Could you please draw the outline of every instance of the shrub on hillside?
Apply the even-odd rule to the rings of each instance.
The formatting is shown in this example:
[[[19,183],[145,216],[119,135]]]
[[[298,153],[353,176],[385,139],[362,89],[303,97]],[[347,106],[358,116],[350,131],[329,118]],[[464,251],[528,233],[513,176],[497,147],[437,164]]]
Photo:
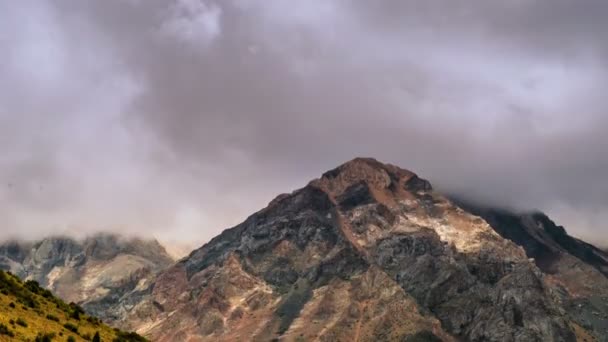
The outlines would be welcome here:
[[[113,342],[148,342],[148,340],[134,332],[126,332],[118,331],[117,333],[118,337],[114,338]]]
[[[42,289],[41,292],[42,297],[49,299],[53,298],[53,296],[52,292],[46,289]]]
[[[84,314],[85,314],[84,309],[83,309],[78,305],[72,302],[72,303],[69,304],[70,310],[70,318],[72,318],[76,320],[80,320],[81,319],[80,316]]]
[[[21,326],[24,327],[28,327],[28,326],[27,322],[23,319],[21,318],[17,318],[16,323],[16,324]]]
[[[25,306],[32,308],[38,307],[38,303],[34,297],[36,292],[33,292],[32,289],[36,289],[37,285],[39,287],[35,282],[26,283],[24,286],[19,279],[7,273],[0,271],[0,289],[9,294],[11,294],[17,297],[17,301]]]
[[[55,333],[38,333],[38,334],[35,339],[35,342],[51,342],[55,336]]]
[[[77,326],[73,324],[68,322],[69,323],[64,324],[64,328],[72,332],[77,333],[78,333],[78,328]]]
[[[31,280],[27,280],[24,284],[27,289],[31,291],[31,292],[42,296],[45,298],[50,298],[52,297],[52,293],[48,290],[41,287],[39,283],[37,281]]]
[[[0,324],[0,336],[3,335],[11,337],[14,337],[14,334],[10,328],[5,325],[1,323]]]
[[[51,314],[47,314],[46,317],[47,319],[52,321],[59,322],[59,318],[58,317]]]
[[[33,280],[27,280],[25,283],[25,287],[35,294],[37,294],[42,290],[38,282]]]
[[[92,324],[96,326],[100,325],[102,323],[100,319],[96,317],[90,316],[88,318],[87,316],[87,321]]]

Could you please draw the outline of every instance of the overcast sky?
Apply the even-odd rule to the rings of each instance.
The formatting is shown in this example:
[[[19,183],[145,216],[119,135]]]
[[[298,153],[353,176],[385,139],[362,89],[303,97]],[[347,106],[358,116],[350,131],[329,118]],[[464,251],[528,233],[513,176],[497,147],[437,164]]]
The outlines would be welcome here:
[[[526,209],[541,209],[573,233],[596,243],[608,242],[608,59],[608,0],[573,0],[445,1],[288,0],[21,0],[0,2],[0,226],[4,236],[37,237],[52,233],[108,230],[154,236],[167,240],[203,242],[266,205],[276,194],[293,191],[332,167],[357,156],[369,156],[407,168],[430,180],[439,189],[493,204]]]

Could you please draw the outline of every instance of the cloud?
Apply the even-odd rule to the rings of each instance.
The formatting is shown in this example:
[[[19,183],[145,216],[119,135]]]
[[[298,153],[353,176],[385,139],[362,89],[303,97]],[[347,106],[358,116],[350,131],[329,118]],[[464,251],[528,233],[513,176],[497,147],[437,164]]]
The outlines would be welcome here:
[[[498,205],[546,210],[570,230],[589,238],[604,238],[608,232],[603,225],[608,198],[608,160],[605,156],[608,104],[602,91],[608,83],[605,40],[607,7],[602,1],[522,0],[497,3],[474,1],[459,3],[444,1],[315,1],[298,2],[242,0],[109,1],[87,2],[65,0],[47,3],[30,1],[0,5],[0,32],[16,32],[0,36],[0,46],[9,60],[0,70],[5,77],[0,83],[1,178],[15,185],[0,189],[0,199],[10,204],[0,211],[0,222],[13,233],[37,234],[68,226],[76,230],[117,229],[166,237],[205,240],[265,205],[274,195],[303,186],[308,180],[354,156],[370,156],[414,170],[444,190]],[[42,184],[44,193],[32,190]]]
[[[221,31],[220,23],[221,13],[221,9],[216,5],[207,5],[203,2],[199,0],[178,0],[171,8],[169,17],[161,24],[161,33],[167,34],[171,37],[193,45],[207,45],[217,38]]]

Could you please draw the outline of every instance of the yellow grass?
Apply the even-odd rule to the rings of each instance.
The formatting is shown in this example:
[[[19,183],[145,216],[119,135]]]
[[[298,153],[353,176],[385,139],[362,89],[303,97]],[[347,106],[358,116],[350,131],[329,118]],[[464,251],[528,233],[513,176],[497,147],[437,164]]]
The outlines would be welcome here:
[[[15,277],[5,273],[0,275],[8,277],[4,279],[14,279],[19,289],[26,291],[37,303],[37,308],[31,308],[19,302],[19,297],[5,288],[0,295],[0,323],[6,326],[14,333],[14,337],[0,334],[0,342],[7,341],[35,341],[36,336],[40,333],[52,333],[56,334],[52,341],[67,341],[69,336],[73,336],[76,341],[88,341],[84,337],[92,338],[98,331],[102,341],[112,342],[117,336],[117,332],[112,328],[102,323],[88,321],[89,315],[80,314],[80,320],[70,317],[70,311],[64,303],[53,297],[47,298],[26,289],[24,285]],[[66,322],[78,327],[78,333],[71,332],[63,326]],[[18,319],[22,319],[27,323],[27,327],[16,324]],[[49,314],[59,318],[58,322],[46,318]],[[0,281],[0,290],[3,285]],[[11,307],[12,302],[16,307]],[[58,302],[64,305],[57,305]]]

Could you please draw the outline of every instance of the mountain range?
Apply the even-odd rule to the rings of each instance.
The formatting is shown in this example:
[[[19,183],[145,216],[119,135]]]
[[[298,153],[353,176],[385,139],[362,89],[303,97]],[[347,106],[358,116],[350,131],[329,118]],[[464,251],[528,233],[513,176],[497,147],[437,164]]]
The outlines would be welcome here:
[[[131,292],[149,286],[157,273],[172,265],[175,261],[156,240],[147,241],[135,238],[129,239],[109,234],[98,234],[83,240],[78,240],[67,237],[53,237],[34,242],[9,241],[0,245],[0,268],[11,272],[22,279],[35,281],[68,302],[78,303],[89,313],[106,321],[114,321],[126,310],[122,307],[125,303],[124,298]]]
[[[280,195],[240,224],[225,231],[178,262],[173,260],[158,242],[99,235],[80,241],[60,237],[29,243],[14,241],[0,245],[0,267],[26,279],[31,279],[114,326],[135,331],[155,341],[312,341],[608,341],[608,253],[573,237],[541,212],[520,213],[473,203],[441,193],[413,172],[368,158],[357,158],[329,171],[295,192]]]

